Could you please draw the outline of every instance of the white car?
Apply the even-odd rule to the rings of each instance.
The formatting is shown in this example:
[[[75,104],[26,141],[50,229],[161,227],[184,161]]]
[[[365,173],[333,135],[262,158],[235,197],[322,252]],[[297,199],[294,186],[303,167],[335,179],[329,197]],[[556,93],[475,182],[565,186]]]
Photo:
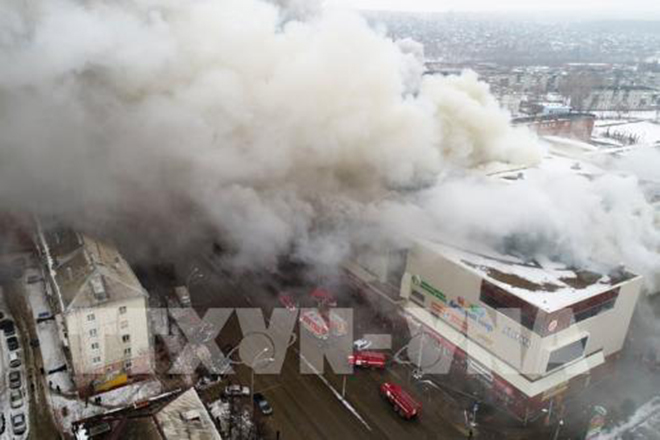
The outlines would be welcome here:
[[[22,407],[24,403],[22,390],[18,389],[19,390],[12,390],[10,394],[10,405],[12,409],[16,409]]]
[[[24,413],[19,413],[12,416],[11,421],[13,433],[16,435],[21,435],[25,433],[27,428],[26,427],[26,419]]]
[[[245,386],[237,385],[230,385],[225,388],[224,394],[227,396],[248,396],[250,395],[250,391],[249,387]]]
[[[355,350],[360,351],[368,349],[372,344],[372,341],[365,339],[359,339],[355,341],[354,342],[354,346]]]

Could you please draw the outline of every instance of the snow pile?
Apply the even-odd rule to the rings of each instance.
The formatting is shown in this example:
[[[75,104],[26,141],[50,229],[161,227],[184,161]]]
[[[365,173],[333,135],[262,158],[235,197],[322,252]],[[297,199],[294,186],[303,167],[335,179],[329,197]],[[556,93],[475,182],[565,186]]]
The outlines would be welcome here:
[[[94,398],[100,398],[102,406],[120,407],[124,407],[160,394],[162,391],[162,385],[156,378],[148,381],[138,382],[128,385],[100,394],[94,396]]]
[[[629,438],[633,439],[658,438],[660,435],[660,396],[657,396],[639,408],[629,420],[623,424],[613,428],[609,431],[599,436],[597,440],[619,440]]]

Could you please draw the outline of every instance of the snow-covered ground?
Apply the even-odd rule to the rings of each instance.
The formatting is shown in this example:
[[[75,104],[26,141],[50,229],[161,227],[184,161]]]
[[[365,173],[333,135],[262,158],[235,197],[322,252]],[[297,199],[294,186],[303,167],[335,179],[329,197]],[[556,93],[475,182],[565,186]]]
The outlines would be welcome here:
[[[4,432],[0,436],[0,440],[11,439],[20,439],[27,438],[29,434],[29,409],[30,395],[28,381],[26,374],[24,362],[23,347],[17,350],[22,361],[20,368],[9,368],[9,352],[4,332],[0,331],[0,412],[4,418]],[[10,392],[9,381],[8,377],[10,370],[20,371],[21,377],[21,391],[23,395],[23,404],[20,408],[12,409],[10,405]],[[26,432],[20,436],[13,435],[11,417],[22,413],[24,414],[26,423]],[[4,296],[2,288],[0,286],[0,311],[8,318],[15,321],[9,312]],[[17,336],[20,329],[16,325]]]
[[[660,438],[660,396],[657,396],[639,408],[631,418],[625,423],[612,429],[608,432],[601,434],[598,440],[621,440],[625,439],[646,440],[654,440]]]
[[[599,139],[601,138],[610,141],[614,141],[625,138],[630,138],[636,140],[635,144],[653,144],[660,141],[660,124],[653,121],[620,121],[604,120],[602,121],[597,121],[593,134],[594,138]]]
[[[658,118],[658,112],[654,110],[646,110],[642,111],[632,111],[628,112],[614,111],[590,111],[589,113],[595,114],[598,119],[611,119],[615,120],[628,119],[641,119],[652,120]]]

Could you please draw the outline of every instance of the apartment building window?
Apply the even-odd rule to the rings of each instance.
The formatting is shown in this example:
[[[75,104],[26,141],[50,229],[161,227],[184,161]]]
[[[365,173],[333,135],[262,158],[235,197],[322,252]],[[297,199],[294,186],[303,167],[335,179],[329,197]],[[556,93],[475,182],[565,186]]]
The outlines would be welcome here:
[[[95,364],[99,364],[101,361],[101,357],[99,356],[97,356],[93,358],[92,361]]]
[[[98,350],[99,348],[99,343],[97,342],[95,342],[91,344],[91,349],[94,350]]]
[[[90,329],[89,332],[90,337],[96,337],[97,335],[97,329]]]
[[[124,320],[120,322],[120,328],[123,329],[124,329],[128,328],[129,324],[127,320]]]
[[[132,362],[129,360],[124,363],[124,368],[127,370],[132,368]]]
[[[131,356],[131,348],[129,347],[124,349],[124,356]]]
[[[121,314],[125,314],[127,310],[126,306],[122,306],[120,307],[119,308],[119,313]]]
[[[128,334],[126,334],[122,336],[122,340],[125,344],[126,343],[130,342],[130,335]]]
[[[87,321],[90,322],[95,320],[95,316],[94,313],[91,313],[87,315]]]
[[[419,292],[415,290],[411,291],[410,299],[417,304],[423,307],[425,307],[425,296]]]

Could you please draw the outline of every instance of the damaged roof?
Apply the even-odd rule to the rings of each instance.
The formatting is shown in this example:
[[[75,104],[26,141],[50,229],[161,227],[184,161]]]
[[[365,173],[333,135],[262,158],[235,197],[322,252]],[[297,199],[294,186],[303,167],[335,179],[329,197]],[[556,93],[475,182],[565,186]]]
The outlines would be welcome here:
[[[553,312],[607,291],[640,277],[620,267],[607,273],[602,273],[582,268],[571,267],[562,263],[548,260],[544,261],[532,260],[527,261],[511,255],[506,255],[490,250],[475,252],[436,242],[422,241],[420,243],[451,261],[465,268],[505,290],[546,312]]]

